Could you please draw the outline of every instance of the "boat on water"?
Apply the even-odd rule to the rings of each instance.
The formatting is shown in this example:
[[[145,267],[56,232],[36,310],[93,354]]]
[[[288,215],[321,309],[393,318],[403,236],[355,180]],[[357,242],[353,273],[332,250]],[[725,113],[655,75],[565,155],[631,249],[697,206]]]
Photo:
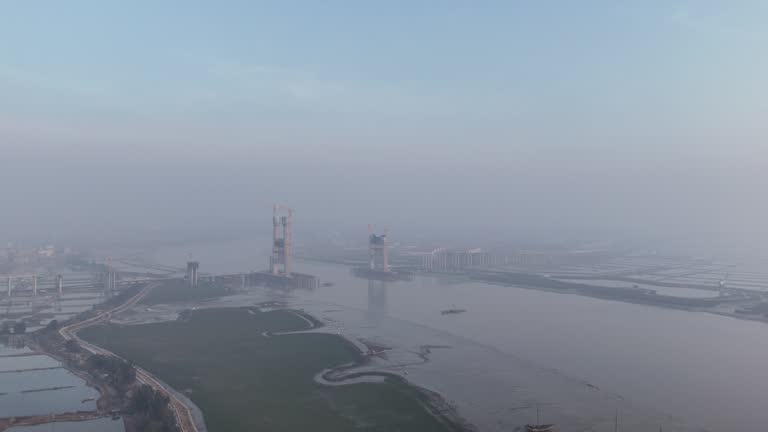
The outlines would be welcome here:
[[[335,283],[331,282],[325,282],[320,285],[323,287],[331,287],[335,285]]]
[[[540,421],[539,409],[537,406],[536,411],[536,424],[525,424],[525,432],[555,432],[554,424],[541,424]]]
[[[449,309],[441,311],[442,316],[443,315],[454,314],[458,314],[466,312],[466,309],[465,309],[451,308],[453,309]]]
[[[528,432],[553,432],[555,431],[554,426],[553,424],[537,425],[531,425],[529,424],[525,426],[525,431]]]

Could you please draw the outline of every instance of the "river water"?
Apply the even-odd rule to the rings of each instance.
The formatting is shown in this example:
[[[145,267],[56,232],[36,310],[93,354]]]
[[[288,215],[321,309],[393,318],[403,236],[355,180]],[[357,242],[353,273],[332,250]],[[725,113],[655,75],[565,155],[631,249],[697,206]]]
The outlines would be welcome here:
[[[297,260],[296,271],[313,274],[336,285],[309,291],[263,290],[264,298],[281,300],[310,311],[332,325],[331,329],[352,337],[369,339],[393,347],[392,356],[405,359],[423,344],[444,347],[430,350],[429,363],[400,368],[413,382],[438,391],[458,406],[460,413],[486,431],[510,430],[521,422],[534,420],[536,406],[541,408],[543,420],[556,422],[561,431],[592,430],[613,430],[614,417],[618,411],[622,431],[658,430],[675,431],[746,429],[761,430],[768,424],[768,411],[762,408],[768,400],[768,377],[763,366],[768,354],[768,325],[700,312],[691,312],[473,282],[453,277],[416,276],[412,281],[386,283],[361,280],[351,275],[347,266]],[[242,241],[223,245],[155,249],[151,255],[162,264],[179,265],[190,253],[201,262],[201,271],[230,272],[265,268],[263,252]],[[444,315],[439,311],[455,307],[467,310],[464,314]]]

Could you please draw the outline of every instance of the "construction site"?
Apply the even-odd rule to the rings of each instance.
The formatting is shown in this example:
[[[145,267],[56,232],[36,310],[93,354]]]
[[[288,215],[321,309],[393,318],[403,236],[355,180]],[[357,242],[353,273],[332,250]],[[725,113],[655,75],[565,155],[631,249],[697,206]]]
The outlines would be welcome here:
[[[269,285],[311,289],[320,286],[317,278],[311,275],[293,272],[293,255],[292,251],[293,241],[293,209],[280,205],[274,205],[273,210],[272,253],[270,257],[269,272],[255,273],[248,276],[248,282],[252,284],[265,283]]]
[[[368,265],[353,267],[352,272],[357,276],[364,278],[376,280],[401,280],[410,278],[412,274],[407,270],[399,268],[393,269],[390,263],[390,251],[389,228],[385,228],[381,234],[376,234],[374,225],[368,224]]]

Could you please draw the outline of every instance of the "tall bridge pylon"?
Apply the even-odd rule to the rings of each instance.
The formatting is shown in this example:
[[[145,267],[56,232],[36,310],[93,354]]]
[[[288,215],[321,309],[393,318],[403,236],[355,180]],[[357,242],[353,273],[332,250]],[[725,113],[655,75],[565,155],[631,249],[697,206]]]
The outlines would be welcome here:
[[[276,204],[273,208],[273,237],[272,254],[270,258],[270,272],[275,275],[279,275],[290,276],[292,271],[292,227],[293,209]]]
[[[369,253],[370,263],[369,261],[370,270],[388,272],[390,271],[389,260],[389,241],[388,237],[389,229],[385,227],[383,234],[379,235],[374,233],[375,225],[368,224],[369,240]]]

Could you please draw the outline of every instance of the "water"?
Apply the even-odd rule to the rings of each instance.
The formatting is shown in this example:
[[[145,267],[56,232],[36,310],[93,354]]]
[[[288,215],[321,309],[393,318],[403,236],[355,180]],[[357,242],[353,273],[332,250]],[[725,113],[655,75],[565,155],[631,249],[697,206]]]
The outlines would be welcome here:
[[[122,420],[113,420],[110,418],[102,418],[94,420],[78,422],[60,422],[30,426],[25,426],[13,427],[7,430],[9,432],[124,432],[125,428]]]
[[[453,348],[433,351],[429,365],[415,366],[408,379],[440,391],[457,404],[464,415],[487,430],[505,430],[538,405],[565,430],[609,430],[615,409],[620,409],[624,431],[657,430],[662,423],[665,430],[692,430],[697,427],[715,430],[738,428],[761,430],[768,421],[768,411],[762,408],[768,396],[768,379],[764,379],[764,359],[768,358],[768,325],[705,313],[690,312],[511,287],[497,286],[451,278],[420,276],[411,281],[383,284],[354,278],[344,266],[298,261],[295,269],[337,284],[312,291],[268,292],[273,299],[287,301],[335,322],[344,334],[381,339],[400,349],[402,356],[422,344],[447,345]],[[233,243],[206,255],[201,244],[198,258],[206,271],[227,272],[264,267],[252,264],[266,262],[259,250],[247,245]],[[164,264],[172,265],[185,260],[190,248],[163,249]],[[466,314],[442,315],[439,311],[454,307],[467,309]]]
[[[14,347],[6,345],[0,343],[0,357],[16,355],[24,353],[31,353],[32,351],[29,347]]]
[[[4,372],[13,371],[21,369],[50,368],[53,367],[60,367],[61,365],[57,360],[45,355],[27,355],[29,356],[15,357],[0,357],[0,372]]]
[[[0,345],[0,417],[55,414],[79,411],[95,411],[98,391],[90,387],[80,378],[63,368],[57,360],[45,355],[17,355],[30,353],[29,348],[17,348]],[[49,297],[14,297],[10,306],[2,307],[3,313],[26,314],[23,319],[37,318],[41,325],[34,325],[32,320],[27,327],[28,333],[44,327],[51,319],[64,320],[80,312],[90,309],[103,298],[99,293],[85,292],[68,292],[58,302]],[[91,424],[94,429],[77,429],[81,426],[85,427],[86,423],[74,423],[68,427],[63,424],[56,424],[56,430],[123,430],[119,429],[99,429],[99,422]],[[50,430],[46,426],[41,429],[31,428],[22,430]],[[40,310],[40,305],[50,304],[48,308]],[[52,313],[53,318],[39,316]]]
[[[378,310],[382,314],[460,336],[530,362],[544,369],[551,368],[568,377],[588,382],[608,393],[614,393],[645,410],[659,411],[685,420],[687,424],[725,431],[731,424],[754,427],[768,423],[768,416],[760,408],[768,393],[768,381],[761,380],[761,365],[768,354],[765,344],[768,334],[767,325],[701,313],[695,313],[561,294],[420,276],[411,282],[398,282],[386,286],[385,302],[374,306],[369,299],[367,281],[357,281],[347,275],[347,270],[329,264],[301,264],[302,271],[334,279],[338,284],[311,292],[295,292],[297,297],[362,309]],[[562,400],[559,395],[533,395],[535,402],[542,404],[576,404],[581,397]],[[468,312],[458,315],[442,315],[439,311],[453,307],[465,308]],[[547,386],[553,393],[573,391],[568,385]],[[509,388],[516,388],[520,382],[519,377],[506,382]],[[614,409],[610,401],[603,401],[604,414]],[[470,383],[456,391],[469,392]],[[466,362],[477,362],[479,358],[476,354]],[[449,372],[443,370],[445,379],[452,379]],[[538,384],[528,383],[528,391]],[[492,367],[480,361],[485,369]],[[648,417],[664,417],[649,413]],[[514,397],[508,403],[515,406]]]
[[[8,357],[10,355],[29,353],[29,348],[18,349],[2,346],[0,350],[0,363],[0,417],[52,414],[96,409],[95,398],[99,397],[96,390],[86,385],[84,381],[62,367],[58,361],[45,355],[31,355]],[[42,370],[28,370],[36,368],[54,368]]]

